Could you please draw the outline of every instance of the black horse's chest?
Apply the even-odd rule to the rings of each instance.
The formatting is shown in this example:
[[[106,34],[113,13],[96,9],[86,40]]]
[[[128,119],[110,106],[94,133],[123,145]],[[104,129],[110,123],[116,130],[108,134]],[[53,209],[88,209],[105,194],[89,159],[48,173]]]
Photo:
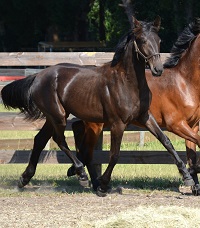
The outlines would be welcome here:
[[[132,85],[130,85],[130,82],[116,80],[109,84],[105,84],[107,85],[101,88],[102,91],[103,89],[103,95],[102,99],[104,104],[104,111],[108,117],[109,118],[120,119],[125,123],[129,123],[132,119],[137,119],[140,114],[140,110],[143,110],[143,104],[141,104],[140,95],[141,94],[139,89],[138,86]]]

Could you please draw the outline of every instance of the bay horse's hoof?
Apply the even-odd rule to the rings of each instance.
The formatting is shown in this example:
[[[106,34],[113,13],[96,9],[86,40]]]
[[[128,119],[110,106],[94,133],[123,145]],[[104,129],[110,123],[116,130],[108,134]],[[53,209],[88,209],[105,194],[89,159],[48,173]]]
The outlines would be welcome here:
[[[192,178],[190,179],[185,179],[184,181],[184,185],[187,186],[194,186],[195,184],[194,180]]]
[[[200,184],[197,184],[191,187],[193,195],[195,196],[199,196],[200,194]]]
[[[89,185],[89,181],[86,173],[85,172],[79,176],[78,177],[79,182],[81,186],[86,187],[90,186]]]
[[[79,178],[79,184],[84,187],[89,187],[89,180],[83,180]]]
[[[99,187],[98,187],[96,192],[97,196],[102,197],[106,197],[108,193],[106,190],[101,189],[100,185]]]

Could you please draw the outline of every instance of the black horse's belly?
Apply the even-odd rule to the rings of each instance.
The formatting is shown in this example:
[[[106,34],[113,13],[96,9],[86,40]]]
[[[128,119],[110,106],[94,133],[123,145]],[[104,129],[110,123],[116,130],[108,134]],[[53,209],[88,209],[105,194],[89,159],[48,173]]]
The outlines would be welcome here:
[[[62,99],[62,103],[66,112],[66,113],[70,113],[74,115],[79,118],[87,121],[102,122],[103,118],[103,109],[99,93],[97,87],[98,77],[97,73],[91,70],[87,75],[85,71],[86,70],[81,70],[77,75],[73,77],[66,83],[65,84],[62,89],[62,93],[60,96]]]

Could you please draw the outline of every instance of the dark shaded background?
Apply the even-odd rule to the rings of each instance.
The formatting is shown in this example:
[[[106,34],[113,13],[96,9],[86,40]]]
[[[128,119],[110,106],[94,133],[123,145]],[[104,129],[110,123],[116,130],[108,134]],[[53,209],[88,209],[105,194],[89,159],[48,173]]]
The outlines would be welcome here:
[[[128,31],[130,27],[128,21],[127,17],[123,8],[119,6],[122,0],[33,0],[0,0],[0,52],[21,51],[37,51],[38,41],[106,41],[106,50],[112,51],[121,36]],[[162,28],[160,32],[160,36],[162,40],[161,52],[169,52],[179,33],[191,22],[194,17],[198,17],[200,13],[200,0],[153,0],[149,1],[145,0],[133,0],[133,6],[136,17],[140,20],[153,20],[156,15],[160,15],[162,19]]]

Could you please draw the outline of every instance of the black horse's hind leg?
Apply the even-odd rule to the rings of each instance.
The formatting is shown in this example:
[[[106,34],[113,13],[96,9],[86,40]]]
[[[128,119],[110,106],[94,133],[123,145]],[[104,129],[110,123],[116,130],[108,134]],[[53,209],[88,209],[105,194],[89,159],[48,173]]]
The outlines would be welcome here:
[[[79,181],[81,185],[86,186],[84,185],[88,185],[88,178],[83,166],[83,164],[76,156],[76,155],[71,152],[65,140],[64,132],[66,127],[66,119],[60,115],[60,118],[56,117],[55,119],[57,119],[57,122],[53,122],[55,131],[53,137],[54,140],[58,145],[61,150],[66,153],[66,154],[70,159],[75,167],[76,173],[79,177]]]
[[[44,148],[48,141],[51,137],[53,134],[53,127],[47,120],[37,135],[35,136],[34,141],[33,149],[31,155],[29,163],[26,169],[21,176],[19,181],[18,183],[18,187],[21,188],[28,184],[31,178],[34,176],[38,162],[41,152]]]
[[[174,148],[169,139],[162,131],[155,120],[151,113],[149,112],[142,116],[141,117],[139,120],[142,124],[144,124],[151,133],[159,140],[172,156],[175,160],[175,162],[177,166],[180,173],[182,174],[184,183],[187,186],[192,186],[195,184],[183,161],[180,158]]]

